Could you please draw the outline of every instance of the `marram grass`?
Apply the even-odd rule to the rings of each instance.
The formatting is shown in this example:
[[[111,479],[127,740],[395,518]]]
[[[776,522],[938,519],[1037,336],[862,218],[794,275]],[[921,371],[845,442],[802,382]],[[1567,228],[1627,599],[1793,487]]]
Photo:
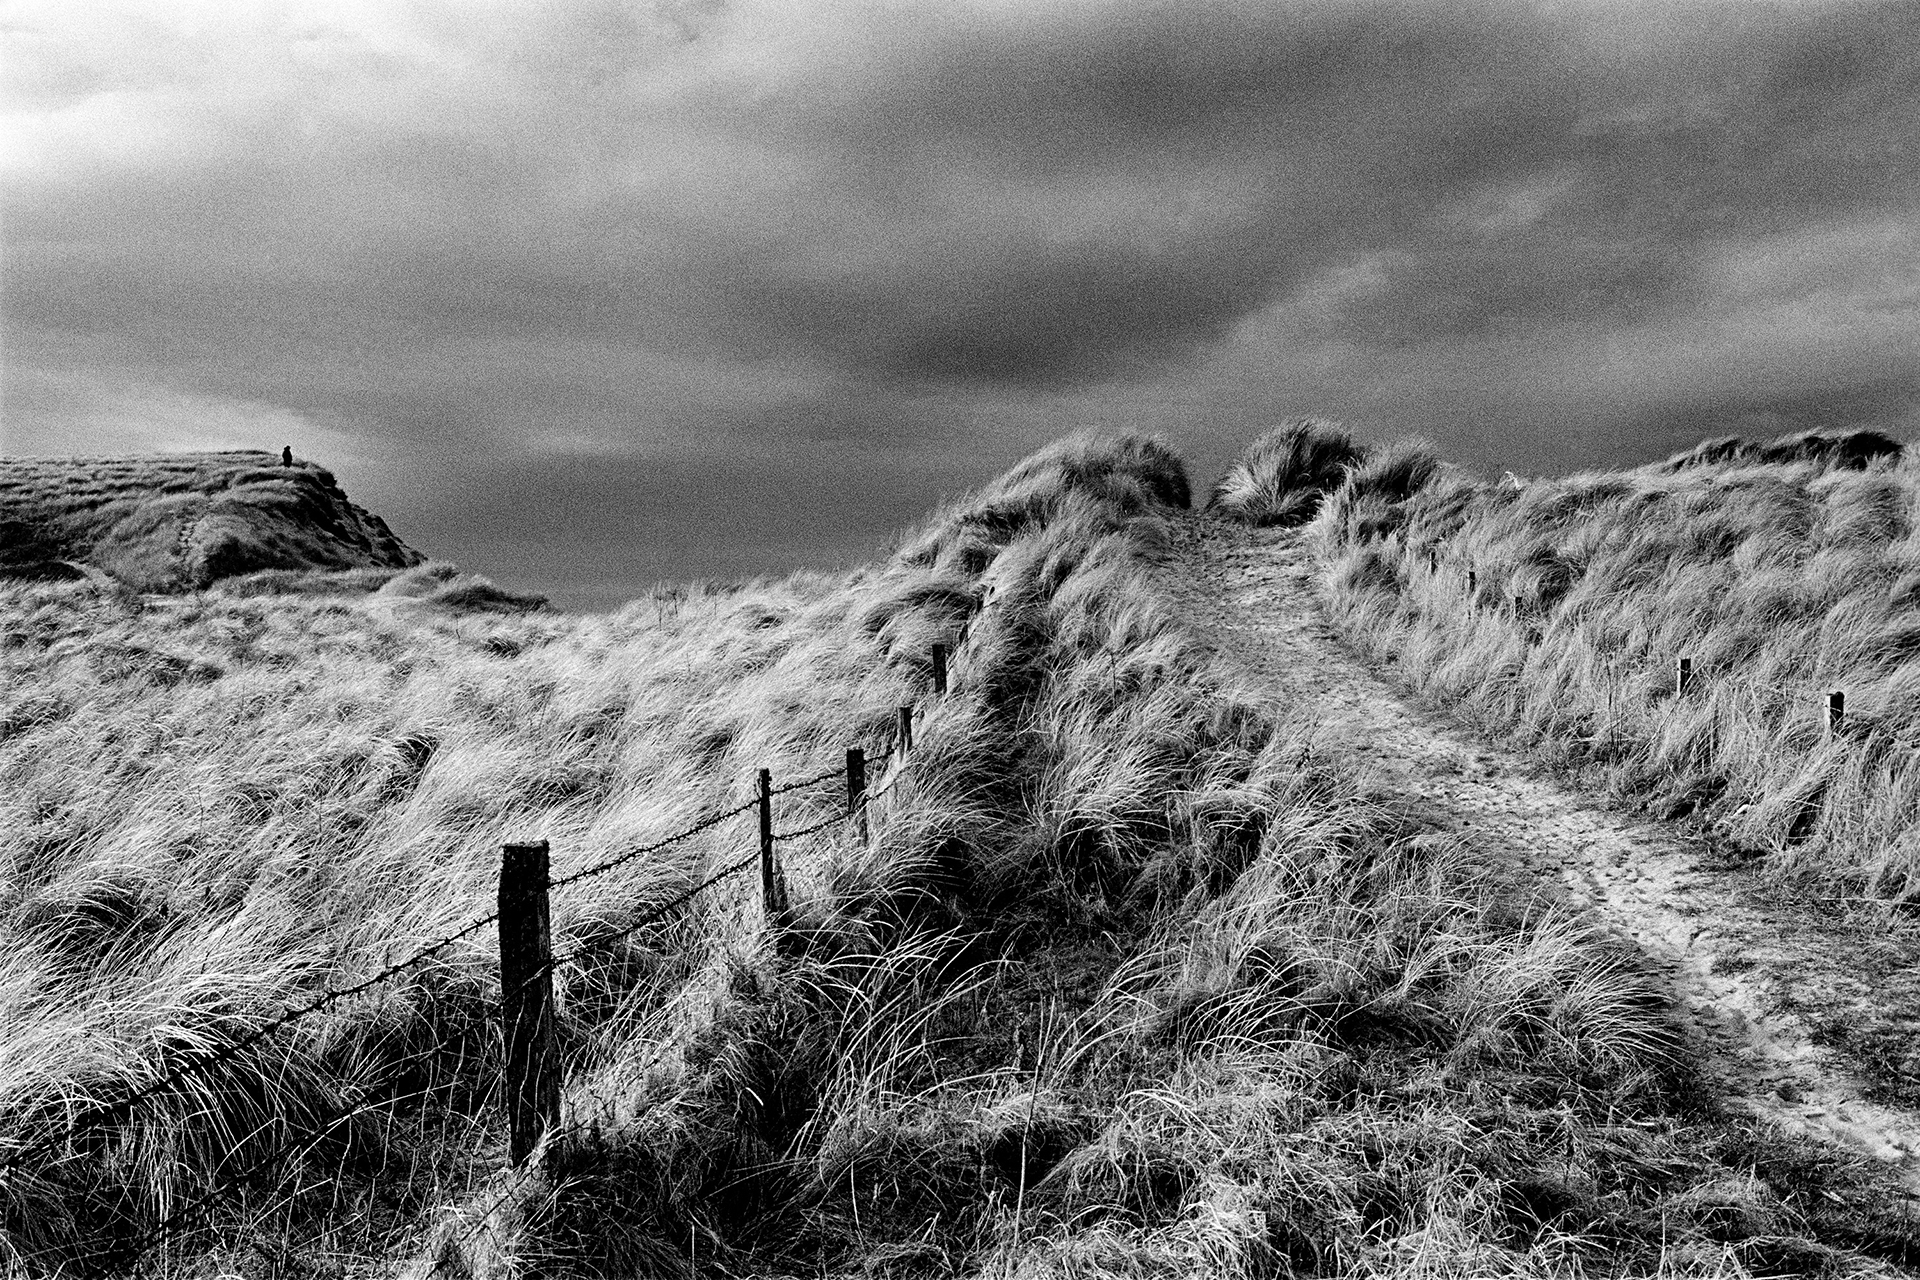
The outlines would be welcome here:
[[[1362,644],[1394,655],[1402,678],[1491,731],[1545,750],[1598,784],[1673,816],[1701,816],[1784,876],[1819,881],[1829,895],[1920,900],[1920,542],[1913,520],[1920,473],[1894,442],[1870,433],[1795,436],[1763,446],[1722,440],[1639,470],[1488,483],[1436,462],[1428,450],[1400,446],[1423,470],[1417,485],[1382,485],[1363,466],[1330,493],[1317,529],[1329,556],[1332,609]],[[1830,733],[1826,711],[1833,691],[1845,696],[1841,733]],[[1678,661],[1690,660],[1688,688],[1679,690]]]
[[[76,584],[8,588],[1,763],[6,908],[0,1103],[13,1162],[0,1180],[8,1264],[23,1275],[126,1269],[111,1251],[212,1187],[233,1187],[143,1259],[158,1274],[1141,1276],[1739,1274],[1825,1257],[1822,1227],[1859,1188],[1842,1163],[1783,1165],[1785,1147],[1720,1123],[1694,1102],[1684,1052],[1648,983],[1616,950],[1571,920],[1497,895],[1455,846],[1403,831],[1338,777],[1301,766],[1300,734],[1191,640],[1153,582],[1189,490],[1178,460],[1156,441],[1071,437],[934,516],[885,562],[845,575],[658,593],[605,617],[484,616],[388,595],[201,593],[150,605]],[[62,1124],[324,988],[349,983],[490,909],[499,843],[548,837],[560,876],[745,800],[756,767],[793,779],[836,765],[849,744],[884,750],[895,706],[922,705],[914,765],[863,841],[833,829],[786,849],[796,928],[769,938],[750,878],[729,882],[558,972],[567,1073],[563,1129],[522,1176],[503,1171],[492,938],[488,932],[68,1141]],[[553,928],[563,951],[612,938],[668,895],[752,848],[744,820],[558,894]],[[833,781],[784,798],[783,829],[827,815],[841,800]],[[927,646],[956,641],[951,695],[927,698]],[[316,1142],[307,1136],[360,1097],[379,1099]]]

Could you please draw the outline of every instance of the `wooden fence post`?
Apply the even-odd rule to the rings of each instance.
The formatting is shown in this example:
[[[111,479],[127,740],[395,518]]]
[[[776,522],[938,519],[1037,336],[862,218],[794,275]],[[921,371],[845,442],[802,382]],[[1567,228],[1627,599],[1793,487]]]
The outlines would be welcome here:
[[[502,1013],[505,1044],[505,1088],[512,1164],[520,1165],[559,1116],[560,1067],[554,1051],[549,886],[549,843],[543,842],[504,845],[498,894]]]
[[[934,643],[931,648],[931,652],[933,687],[936,694],[946,694],[948,686],[948,646],[944,643]]]
[[[866,763],[864,751],[861,747],[850,747],[847,751],[847,792],[848,814],[856,819],[858,834],[863,842],[869,839],[869,826],[865,800],[866,784]]]
[[[770,927],[778,923],[784,915],[784,903],[776,865],[772,807],[772,786],[770,769],[762,768],[758,775],[758,801],[760,865],[765,916]]]
[[[1676,661],[1676,681],[1675,688],[1676,694],[1685,694],[1691,682],[1693,675],[1693,660],[1689,657],[1679,657]]]
[[[1827,699],[1826,722],[1828,733],[1832,736],[1838,736],[1844,731],[1845,711],[1845,696],[1843,691],[1836,690],[1830,692]]]
[[[898,708],[897,721],[897,743],[896,748],[900,763],[904,763],[906,756],[911,752],[913,743],[913,732],[912,723],[913,709],[911,705]]]

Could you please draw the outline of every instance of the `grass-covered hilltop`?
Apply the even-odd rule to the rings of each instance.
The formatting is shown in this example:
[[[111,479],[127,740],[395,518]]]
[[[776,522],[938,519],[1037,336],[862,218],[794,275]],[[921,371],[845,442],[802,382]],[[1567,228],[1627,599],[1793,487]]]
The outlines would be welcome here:
[[[874,565],[747,584],[668,586],[607,615],[559,615],[413,554],[352,504],[307,508],[264,454],[225,489],[110,486],[131,516],[82,520],[43,464],[0,462],[0,559],[93,567],[0,582],[0,1255],[18,1276],[817,1277],[1733,1276],[1882,1270],[1920,1259],[1920,1234],[1860,1162],[1725,1113],[1655,975],[1602,929],[1369,799],[1308,723],[1204,635],[1166,590],[1194,521],[1314,522],[1335,615],[1495,730],[1553,744],[1621,789],[1693,798],[1793,868],[1817,864],[1890,898],[1914,888],[1906,766],[1873,736],[1901,717],[1910,470],[1859,449],[1718,452],[1696,464],[1502,489],[1401,446],[1374,453],[1306,427],[1266,438],[1200,515],[1181,460],[1155,439],[1071,436],[931,515]],[[549,840],[562,1118],[525,1166],[508,1164],[494,906],[502,843]],[[246,525],[246,545],[358,547],[215,572],[154,558],[190,523]],[[1854,730],[1829,744],[1799,701],[1733,703],[1729,670],[1778,682],[1847,680]],[[779,788],[780,849],[789,911],[769,920],[752,859],[758,769]],[[893,785],[860,824],[843,820],[848,747]],[[1595,743],[1606,653],[1643,659],[1607,704],[1618,732]],[[1678,704],[1661,692],[1674,648],[1697,654],[1702,684]],[[950,689],[932,692],[934,644],[952,647]],[[899,707],[913,706],[912,753],[898,756]]]
[[[1442,461],[1418,439],[1368,451],[1336,427],[1304,421],[1268,434],[1217,491],[1215,509],[1255,521],[1317,518],[1313,530],[1329,561],[1329,608],[1356,641],[1396,660],[1401,678],[1494,736],[1544,752],[1594,785],[1646,803],[1667,818],[1698,816],[1783,876],[1817,880],[1831,891],[1920,905],[1920,467],[1894,440],[1875,432],[1811,432],[1763,443],[1725,437],[1635,470],[1489,482]],[[1828,725],[1832,693],[1842,694],[1839,732]]]
[[[393,536],[383,520],[351,503],[326,469],[283,455],[243,451],[138,458],[0,459],[0,579],[57,580],[85,577],[89,568],[133,589],[152,591],[191,589],[252,572],[404,569],[422,563],[424,557]]]

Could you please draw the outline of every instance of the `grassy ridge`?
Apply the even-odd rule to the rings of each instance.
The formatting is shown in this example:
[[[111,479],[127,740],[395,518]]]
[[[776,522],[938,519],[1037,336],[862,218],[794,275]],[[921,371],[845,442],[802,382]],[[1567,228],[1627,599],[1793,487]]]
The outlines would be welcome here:
[[[1817,877],[1834,893],[1920,900],[1920,687],[1920,542],[1915,536],[1916,469],[1893,440],[1862,433],[1792,437],[1766,445],[1722,440],[1639,470],[1491,484],[1439,463],[1416,442],[1370,459],[1334,488],[1319,527],[1332,559],[1332,606],[1361,642],[1396,657],[1404,679],[1494,733],[1529,745],[1669,817],[1697,814],[1786,874]],[[1846,693],[1846,732],[1827,734],[1824,707],[1832,689]],[[1694,663],[1688,690],[1677,692],[1678,658]]]
[[[166,591],[203,587],[218,580],[257,571],[400,569],[419,564],[424,557],[394,536],[382,520],[350,502],[327,471],[305,461],[283,466],[280,458],[263,452],[235,451],[140,458],[60,459],[0,458],[0,578],[58,580],[84,576],[83,565],[137,590]]]
[[[5,1177],[5,1244],[24,1270],[83,1265],[93,1239],[133,1233],[230,1167],[373,1087],[400,1094],[234,1197],[163,1260],[179,1275],[284,1256],[343,1271],[412,1258],[415,1274],[1274,1275],[1296,1273],[1574,1274],[1587,1269],[1709,1274],[1826,1256],[1809,1238],[1863,1230],[1865,1195],[1838,1165],[1773,1177],[1797,1156],[1692,1109],[1677,1040],[1646,981],[1585,928],[1480,884],[1460,848],[1407,834],[1304,759],[1304,735],[1187,632],[1154,584],[1188,489],[1178,461],[1153,441],[1072,438],[931,518],[886,563],[843,576],[658,595],[605,617],[470,616],[375,596],[198,594],[148,607],[79,584],[8,588],[0,766],[7,950],[0,971],[0,1110],[14,1144],[50,1130],[83,1101],[126,1094],[193,1045],[216,1044],[320,987],[348,982],[487,909],[501,839],[550,837],[559,875],[743,800],[753,767],[796,778],[837,763],[846,744],[884,745],[895,705],[924,703],[914,770],[864,843],[837,829],[786,852],[799,927],[769,937],[746,885],[731,884],[559,973],[569,1068],[563,1132],[528,1176],[501,1175],[491,937],[476,933],[435,964],[295,1027],[208,1078]],[[606,937],[751,843],[725,827],[557,897],[554,926],[562,950]],[[947,699],[925,702],[927,645],[962,636]],[[783,828],[832,812],[837,783],[791,797]]]
[[[557,875],[676,829],[743,797],[751,765],[795,776],[850,740],[875,741],[909,679],[848,615],[855,601],[832,580],[802,577],[748,592],[669,593],[601,619],[477,618],[407,610],[383,597],[231,597],[214,592],[141,609],[75,585],[11,592],[4,756],[11,947],[0,980],[8,1027],[0,1083],[12,1111],[53,1119],[81,1101],[128,1093],[183,1053],[220,1044],[320,988],[348,983],[489,910],[500,841],[527,834],[554,841]],[[455,1097],[495,1067],[483,1024],[493,1001],[489,938],[475,938],[426,969],[242,1055],[209,1081],[146,1105],[134,1122],[83,1150],[104,1201],[131,1196],[141,1218],[158,1213],[233,1152],[271,1141],[401,1070]],[[556,902],[556,937],[562,947],[614,928],[722,850],[717,838],[677,850],[682,861],[635,865]],[[67,1188],[15,1186],[18,1229],[36,1249],[56,1244]],[[467,1022],[479,1037],[423,1064],[413,1052]],[[425,1134],[408,1152],[432,1195],[440,1141]],[[391,1162],[386,1137],[369,1130],[342,1157]],[[595,974],[569,974],[588,1000]]]

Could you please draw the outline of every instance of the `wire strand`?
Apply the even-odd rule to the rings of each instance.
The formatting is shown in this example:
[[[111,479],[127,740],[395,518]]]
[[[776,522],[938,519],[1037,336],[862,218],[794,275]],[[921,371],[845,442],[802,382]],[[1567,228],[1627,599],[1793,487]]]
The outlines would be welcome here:
[[[60,1136],[26,1145],[0,1159],[0,1172],[12,1169],[30,1156],[49,1150],[54,1143],[106,1122],[169,1090],[172,1086],[225,1063],[282,1030],[349,997],[361,993],[416,966],[453,944],[498,920],[497,910],[473,921],[401,961],[389,964],[369,977],[346,987],[330,989],[305,1005],[284,1012],[241,1037],[203,1056],[196,1057],[118,1100],[90,1108],[72,1118]]]
[[[773,837],[777,841],[790,841],[814,834],[838,823],[843,822],[855,815],[851,813],[843,812],[806,827],[790,831],[778,833]]]
[[[813,786],[824,781],[845,776],[848,769],[843,765],[835,769],[827,771],[810,778],[772,788],[770,795],[779,795]]]
[[[549,882],[548,890],[557,890],[590,878],[596,877],[639,858],[690,838],[754,808],[759,801],[753,800],[711,817],[679,833],[622,854],[603,862]]]

